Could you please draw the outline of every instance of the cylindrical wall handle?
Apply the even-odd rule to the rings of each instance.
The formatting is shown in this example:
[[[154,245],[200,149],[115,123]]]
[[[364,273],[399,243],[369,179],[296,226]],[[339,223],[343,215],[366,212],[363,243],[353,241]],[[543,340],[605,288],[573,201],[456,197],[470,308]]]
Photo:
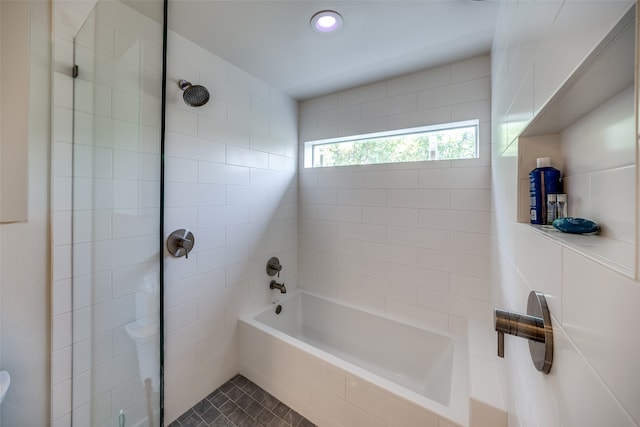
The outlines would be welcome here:
[[[529,295],[527,307],[527,314],[517,313],[500,309],[494,309],[494,322],[497,335],[497,352],[499,357],[504,357],[504,334],[507,334],[528,339],[531,356],[536,369],[549,374],[553,359],[553,336],[551,322],[551,318],[545,298],[541,292],[531,291]]]
[[[545,342],[545,332],[543,319],[534,316],[497,309],[495,309],[495,325],[496,331],[524,338],[538,342]]]

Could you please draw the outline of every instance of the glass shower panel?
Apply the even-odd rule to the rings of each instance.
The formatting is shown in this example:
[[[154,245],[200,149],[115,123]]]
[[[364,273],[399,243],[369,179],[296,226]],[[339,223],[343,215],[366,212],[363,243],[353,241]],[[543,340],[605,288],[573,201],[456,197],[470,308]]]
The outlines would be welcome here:
[[[148,16],[162,16],[163,0],[145,0],[146,15],[117,0],[99,0],[76,37],[74,46],[76,70],[74,82],[73,204],[73,308],[72,327],[73,341],[72,422],[74,426],[161,426],[160,328],[160,220],[161,204],[160,191],[162,72],[163,25]]]

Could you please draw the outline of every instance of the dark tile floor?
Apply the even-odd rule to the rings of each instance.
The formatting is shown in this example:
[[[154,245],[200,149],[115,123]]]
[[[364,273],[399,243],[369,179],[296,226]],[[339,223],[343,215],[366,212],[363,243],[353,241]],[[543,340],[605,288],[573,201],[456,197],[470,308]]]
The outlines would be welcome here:
[[[238,374],[213,392],[170,424],[169,427],[297,427],[314,427],[315,425],[243,376]]]

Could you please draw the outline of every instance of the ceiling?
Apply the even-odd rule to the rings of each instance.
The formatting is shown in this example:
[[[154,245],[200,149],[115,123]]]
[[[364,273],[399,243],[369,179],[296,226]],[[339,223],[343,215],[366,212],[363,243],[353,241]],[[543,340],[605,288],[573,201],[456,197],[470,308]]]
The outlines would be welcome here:
[[[169,0],[169,28],[240,68],[281,90],[296,99],[301,100],[424,69],[483,54],[490,52],[498,10],[498,1],[450,0],[358,0],[354,1],[292,0],[279,1],[265,0]],[[309,22],[314,13],[327,9],[335,10],[344,17],[344,25],[337,33],[320,34],[311,30]]]

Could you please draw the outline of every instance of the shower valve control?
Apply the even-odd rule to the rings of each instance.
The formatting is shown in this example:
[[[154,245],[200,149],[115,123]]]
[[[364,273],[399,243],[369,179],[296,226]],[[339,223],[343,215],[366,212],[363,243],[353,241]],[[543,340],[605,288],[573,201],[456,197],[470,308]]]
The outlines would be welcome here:
[[[267,274],[272,277],[273,276],[277,274],[278,277],[280,277],[280,271],[282,270],[282,266],[280,263],[279,259],[277,257],[273,257],[268,260],[267,264],[266,269]]]
[[[186,229],[180,229],[171,233],[167,240],[167,249],[173,256],[178,257],[184,256],[188,260],[188,254],[193,248],[195,243],[195,239],[193,233]]]
[[[544,296],[542,292],[530,291],[527,307],[527,314],[523,314],[494,308],[494,322],[498,340],[498,357],[504,357],[504,333],[528,339],[531,357],[536,369],[546,374],[550,372],[553,359],[553,336],[550,313]]]

